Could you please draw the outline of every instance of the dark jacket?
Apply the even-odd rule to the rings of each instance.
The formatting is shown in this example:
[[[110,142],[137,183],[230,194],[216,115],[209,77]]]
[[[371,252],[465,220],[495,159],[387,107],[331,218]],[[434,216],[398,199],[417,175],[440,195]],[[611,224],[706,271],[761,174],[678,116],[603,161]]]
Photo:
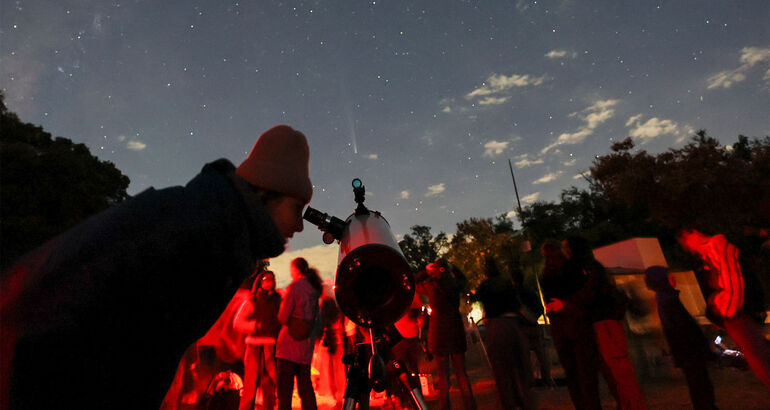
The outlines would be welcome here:
[[[486,279],[480,284],[475,293],[475,298],[483,304],[486,318],[494,318],[507,313],[518,313],[521,306],[518,296],[516,288],[509,278],[501,276],[494,276]]]
[[[432,278],[418,284],[417,291],[428,297],[431,310],[428,337],[429,350],[434,354],[440,356],[466,352],[467,348],[464,324],[459,310],[460,302],[460,295],[465,283],[465,276],[456,277],[447,271],[440,279]]]
[[[263,289],[258,289],[256,294],[250,300],[254,307],[250,319],[255,320],[260,324],[259,328],[252,332],[251,336],[262,337],[270,337],[277,338],[282,325],[278,322],[278,314],[281,304],[281,295],[275,291],[270,291]]]
[[[235,179],[233,165],[226,159],[205,165],[201,172],[185,186],[156,190],[151,188],[133,198],[91,218],[33,251],[4,273],[0,279],[2,328],[0,397],[6,397],[10,387],[10,408],[158,408],[171,381],[178,361],[187,347],[206,332],[226,306],[244,278],[253,271],[256,260],[279,255],[283,250],[283,239],[271,218],[255,199],[256,194],[238,187],[243,181]]]

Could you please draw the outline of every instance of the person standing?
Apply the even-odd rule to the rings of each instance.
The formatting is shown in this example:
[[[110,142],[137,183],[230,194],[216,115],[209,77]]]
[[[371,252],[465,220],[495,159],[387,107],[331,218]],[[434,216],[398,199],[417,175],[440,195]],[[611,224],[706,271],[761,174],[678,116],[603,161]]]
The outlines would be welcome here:
[[[281,296],[276,290],[276,283],[274,273],[270,271],[263,271],[255,280],[251,291],[252,295],[244,301],[234,319],[234,328],[242,333],[246,334],[244,361],[244,383],[241,395],[239,409],[244,410],[254,409],[257,388],[261,389],[263,400],[263,408],[271,410],[275,407],[276,372],[275,363],[275,346],[280,326],[277,318],[281,303]]]
[[[531,390],[532,378],[528,342],[518,326],[520,303],[515,286],[510,278],[502,276],[493,257],[486,257],[485,262],[485,273],[487,277],[476,290],[475,297],[484,307],[486,323],[486,341],[487,351],[494,375],[500,400],[504,409],[536,409],[536,404]]]
[[[159,408],[185,349],[206,333],[230,301],[243,280],[254,271],[256,261],[282,254],[287,240],[303,229],[302,210],[312,197],[312,184],[308,175],[309,149],[305,135],[284,124],[268,129],[257,140],[250,154],[237,168],[225,158],[207,164],[188,184],[159,190],[151,188],[92,217],[27,254],[0,276],[0,408],[95,408],[128,409]]]
[[[561,364],[564,369],[570,398],[575,408],[579,410],[593,410],[602,409],[599,396],[598,379],[599,353],[590,317],[589,305],[594,296],[592,288],[586,286],[586,275],[565,270],[566,259],[557,242],[547,241],[541,248],[545,263],[541,276],[541,286],[546,303],[545,307],[550,320],[553,342]]]
[[[745,293],[745,284],[739,260],[739,249],[727,241],[725,235],[710,236],[694,228],[683,228],[678,231],[677,239],[684,249],[700,257],[702,261],[708,286],[712,292],[707,297],[708,310],[707,315],[716,325],[724,327],[743,353],[751,369],[761,382],[770,390],[770,349],[762,333],[761,324],[744,311]]]
[[[538,362],[540,370],[541,382],[545,385],[551,388],[557,387],[551,375],[551,365],[549,356],[545,346],[545,340],[544,331],[538,322],[539,317],[543,315],[544,309],[540,296],[535,292],[525,286],[523,272],[518,268],[514,268],[511,272],[511,277],[516,293],[521,305],[520,313],[517,317],[520,329],[528,343],[530,351],[534,352]]]
[[[476,404],[472,389],[465,366],[465,354],[467,346],[464,324],[459,310],[460,294],[468,281],[459,269],[455,268],[444,258],[439,258],[435,262],[428,264],[427,269],[428,278],[417,285],[417,291],[427,296],[432,310],[428,334],[428,343],[430,352],[434,355],[437,361],[437,367],[439,387],[439,409],[450,409],[450,361],[458,382],[462,395],[465,410],[476,410]]]
[[[317,403],[311,379],[311,365],[315,341],[320,331],[319,308],[319,298],[322,292],[322,282],[316,270],[310,267],[305,258],[294,258],[290,264],[290,273],[293,281],[288,288],[285,300],[281,306],[278,316],[278,320],[283,326],[280,331],[277,342],[276,355],[278,362],[278,410],[290,410],[295,377],[303,410],[317,410]]]
[[[708,342],[699,325],[682,304],[679,298],[679,290],[674,288],[675,283],[666,266],[653,266],[645,269],[645,283],[648,289],[654,292],[657,305],[657,311],[675,366],[681,368],[685,376],[688,386],[692,405],[695,410],[716,410],[714,388],[710,379],[706,363],[711,353]]]
[[[586,279],[584,286],[588,294],[593,295],[589,305],[589,311],[600,356],[600,369],[617,403],[618,409],[635,409],[642,410],[646,409],[645,399],[628,352],[628,344],[622,320],[626,309],[626,300],[611,281],[605,269],[593,256],[587,240],[581,237],[573,236],[563,240],[562,249],[568,259],[565,268],[569,275],[584,275]]]

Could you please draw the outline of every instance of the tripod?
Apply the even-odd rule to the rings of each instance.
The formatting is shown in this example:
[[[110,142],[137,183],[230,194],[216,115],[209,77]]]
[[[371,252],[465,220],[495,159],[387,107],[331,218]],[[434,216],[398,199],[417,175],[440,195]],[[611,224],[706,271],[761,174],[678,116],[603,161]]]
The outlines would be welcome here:
[[[386,364],[379,352],[387,354],[394,345],[403,338],[394,327],[392,326],[382,330],[369,329],[369,342],[356,345],[356,353],[343,356],[343,363],[349,366],[347,374],[347,383],[345,393],[344,410],[354,410],[358,404],[358,410],[369,410],[369,391],[382,392],[386,388],[389,376],[395,376],[408,392],[415,408],[419,410],[428,409],[423,397],[419,380],[416,374],[408,372],[403,362],[396,360],[391,360]]]

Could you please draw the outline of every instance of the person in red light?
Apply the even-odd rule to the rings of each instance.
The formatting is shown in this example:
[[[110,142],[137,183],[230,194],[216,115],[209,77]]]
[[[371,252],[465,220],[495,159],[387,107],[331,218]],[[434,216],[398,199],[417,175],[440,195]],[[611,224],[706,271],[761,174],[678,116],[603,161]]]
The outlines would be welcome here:
[[[262,271],[254,282],[251,293],[253,295],[245,300],[235,317],[233,325],[235,329],[246,335],[245,341],[246,345],[244,357],[244,384],[239,406],[239,410],[248,410],[254,408],[256,394],[259,387],[262,392],[263,399],[262,408],[269,410],[274,410],[276,398],[276,380],[275,351],[276,339],[280,330],[280,324],[277,318],[281,303],[281,296],[276,290],[276,283],[274,273],[270,271]]]
[[[587,239],[577,236],[571,236],[562,241],[562,250],[568,260],[563,269],[573,276],[584,276],[586,281],[583,287],[584,295],[590,295],[588,309],[600,358],[600,370],[617,404],[618,409],[629,410],[643,410],[647,408],[644,395],[628,352],[628,344],[622,320],[626,310],[626,298],[617,289],[604,268],[594,257]]]
[[[716,325],[724,327],[743,353],[751,369],[761,382],[770,389],[770,348],[762,335],[761,324],[743,311],[746,290],[741,267],[738,261],[739,249],[727,241],[725,235],[710,236],[694,228],[683,228],[678,231],[677,239],[683,248],[701,258],[708,286],[712,292],[708,297],[708,316]]]
[[[434,262],[427,265],[428,279],[419,283],[416,288],[418,292],[427,296],[432,310],[429,326],[428,337],[429,351],[436,356],[437,364],[439,391],[439,408],[443,410],[450,408],[450,362],[457,378],[462,395],[465,410],[476,410],[476,403],[466,370],[465,361],[465,354],[467,347],[464,325],[459,311],[460,295],[467,281],[463,273],[453,267],[446,259],[440,258]]]
[[[245,277],[253,272],[257,261],[282,254],[287,240],[303,229],[302,210],[312,197],[312,184],[309,177],[309,149],[305,135],[283,124],[269,129],[258,138],[249,156],[237,167],[224,158],[208,164],[187,184],[158,190],[151,188],[89,219],[27,254],[0,277],[0,409],[45,408],[145,409],[159,407],[186,348],[206,333],[228,304]]]
[[[292,406],[292,393],[294,389],[294,379],[297,379],[297,388],[302,404],[302,409],[311,410],[317,409],[317,403],[311,379],[311,363],[316,339],[321,329],[319,317],[319,299],[322,293],[323,285],[317,270],[310,267],[305,259],[300,257],[293,259],[290,265],[290,271],[293,282],[289,285],[285,298],[278,315],[279,322],[284,325],[279,334],[276,347],[276,356],[278,364],[278,410],[290,410]],[[291,330],[294,325],[291,321],[303,321],[310,331],[297,339]]]

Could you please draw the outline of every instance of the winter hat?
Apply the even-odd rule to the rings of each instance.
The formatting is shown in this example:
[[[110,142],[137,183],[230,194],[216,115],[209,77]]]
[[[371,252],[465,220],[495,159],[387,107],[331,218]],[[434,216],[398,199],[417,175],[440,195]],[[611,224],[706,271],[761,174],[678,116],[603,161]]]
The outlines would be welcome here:
[[[312,184],[309,178],[309,150],[306,138],[304,134],[286,125],[278,125],[264,132],[257,140],[250,154],[236,169],[236,174],[254,186],[294,197],[309,203],[312,196]]]

